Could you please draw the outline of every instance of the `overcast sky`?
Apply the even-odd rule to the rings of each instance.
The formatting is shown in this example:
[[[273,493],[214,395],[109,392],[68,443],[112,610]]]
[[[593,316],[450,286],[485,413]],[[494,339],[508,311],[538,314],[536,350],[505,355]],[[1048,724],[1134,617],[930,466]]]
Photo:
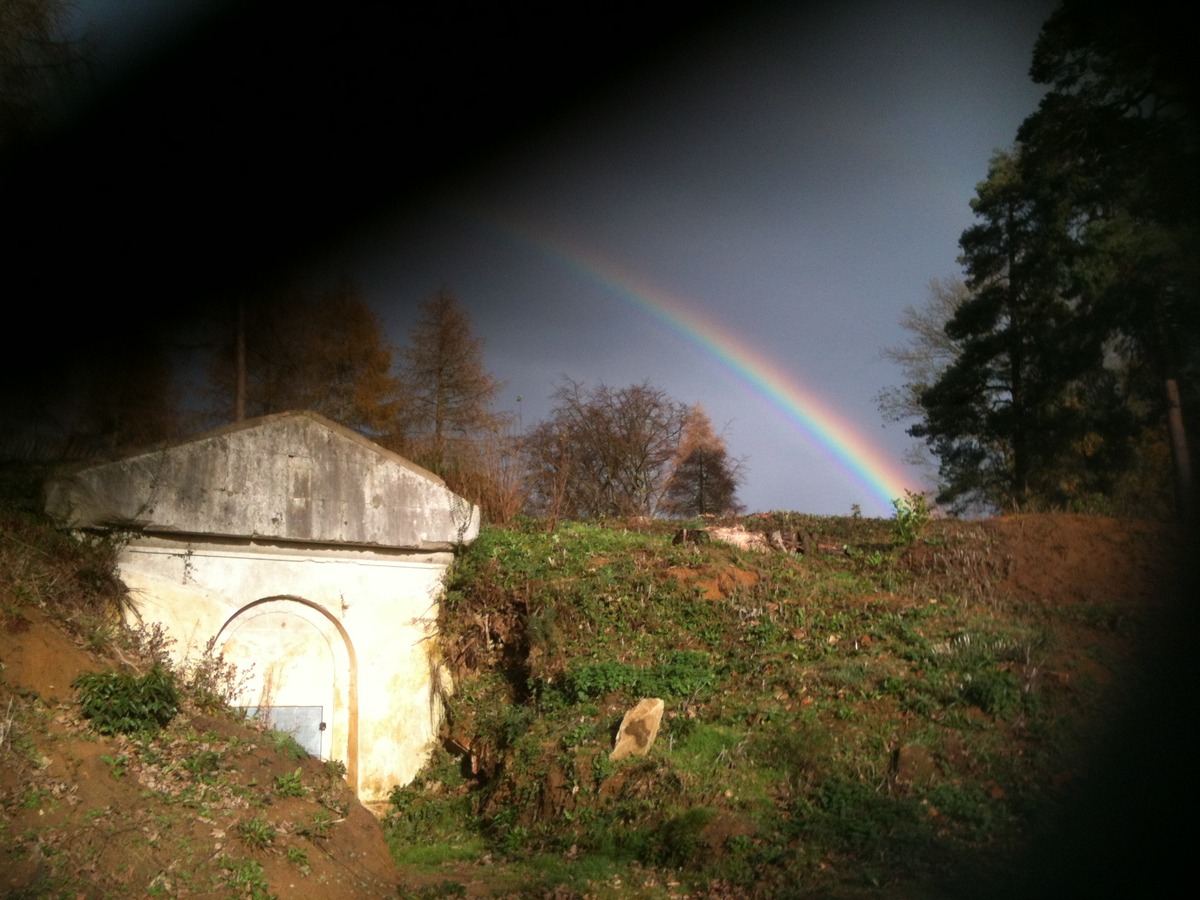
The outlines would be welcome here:
[[[740,496],[750,511],[782,509],[845,515],[856,502],[867,515],[890,515],[889,498],[922,479],[901,462],[910,440],[901,425],[884,425],[874,398],[901,375],[879,352],[906,339],[898,323],[905,306],[924,304],[930,279],[957,274],[957,238],[971,222],[969,203],[995,149],[1007,147],[1041,95],[1027,75],[1035,38],[1053,3],[924,1],[778,5],[664,54],[616,86],[428,193],[422,201],[360,230],[312,267],[314,276],[353,277],[385,320],[393,341],[403,346],[421,303],[443,285],[459,297],[486,343],[485,364],[505,384],[497,404],[527,427],[549,414],[550,396],[563,377],[616,387],[647,381],[682,401],[701,404],[748,471]],[[102,38],[129,26],[131,6],[98,0],[82,6],[104,12]]]

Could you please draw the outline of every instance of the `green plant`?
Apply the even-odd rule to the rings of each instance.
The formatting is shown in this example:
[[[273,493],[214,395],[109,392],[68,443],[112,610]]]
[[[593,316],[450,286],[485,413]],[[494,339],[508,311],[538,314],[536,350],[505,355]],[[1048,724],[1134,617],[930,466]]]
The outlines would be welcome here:
[[[114,670],[80,675],[71,685],[78,691],[84,717],[90,720],[94,729],[101,734],[150,734],[169,723],[178,710],[179,697],[172,673],[162,666],[155,666],[146,675],[139,677]]]
[[[210,712],[232,707],[245,691],[252,676],[252,670],[241,671],[234,663],[227,661],[222,653],[216,651],[216,636],[208,640],[203,651],[198,658],[187,660],[183,665],[183,679],[185,686],[200,709]]]
[[[308,860],[307,853],[303,848],[297,847],[289,847],[286,852],[286,857],[288,861],[298,866],[303,874],[307,876],[311,871]]]
[[[129,760],[126,755],[122,754],[117,756],[101,755],[101,761],[108,765],[111,773],[114,779],[118,780],[126,774],[126,768]]]
[[[48,790],[31,787],[25,796],[21,804],[24,809],[35,809],[41,806],[44,801],[51,796]]]
[[[208,750],[195,753],[185,758],[181,764],[184,769],[204,783],[213,783],[213,773],[219,769],[220,755],[217,751]]]
[[[443,898],[468,896],[468,887],[460,883],[448,880],[444,880],[438,883],[421,887],[416,893],[411,895],[416,900],[439,900]]]
[[[266,820],[261,815],[240,821],[236,827],[237,835],[242,842],[253,849],[264,849],[272,844],[275,838],[275,828]]]
[[[577,725],[564,734],[562,741],[564,748],[569,749],[582,745],[590,739],[594,733],[595,729],[594,725],[588,722],[584,722]]]
[[[251,900],[277,900],[276,895],[271,893],[261,864],[251,859],[238,859],[226,858],[222,863],[225,872],[224,883],[234,891],[235,896],[247,898]]]
[[[319,810],[313,816],[309,824],[298,826],[295,832],[311,840],[328,838],[333,819],[329,813],[323,810]]]
[[[445,791],[438,782],[438,789],[430,790],[420,784],[394,788],[390,797],[391,810],[385,820],[385,829],[390,845],[422,845],[427,846],[452,843],[464,836],[472,820],[471,799],[467,793],[460,791]]]
[[[638,680],[638,673],[629,665],[619,662],[587,662],[572,668],[565,675],[562,686],[563,692],[577,702],[588,700],[616,691],[631,691],[636,687]]]
[[[292,734],[276,731],[268,731],[267,735],[273,745],[276,752],[286,756],[292,760],[298,762],[308,758],[309,754],[296,740]]]
[[[307,791],[303,784],[301,773],[299,766],[294,772],[278,775],[274,778],[274,790],[277,795],[283,797],[304,797]]]
[[[609,661],[584,663],[569,669],[563,678],[561,688],[564,694],[575,702],[583,702],[614,692],[623,692],[660,697],[688,697],[705,691],[716,682],[716,674],[711,665],[707,654],[695,651],[672,651],[657,665],[642,669],[620,662]],[[771,623],[771,635],[775,634],[780,630]]]
[[[896,543],[907,545],[913,543],[925,528],[931,517],[927,499],[923,493],[906,490],[904,498],[895,498],[891,501],[895,511],[892,529],[893,537]]]
[[[966,674],[960,692],[963,701],[993,715],[1006,716],[1020,708],[1022,701],[1022,694],[1020,682],[1014,673],[993,667],[981,668]]]

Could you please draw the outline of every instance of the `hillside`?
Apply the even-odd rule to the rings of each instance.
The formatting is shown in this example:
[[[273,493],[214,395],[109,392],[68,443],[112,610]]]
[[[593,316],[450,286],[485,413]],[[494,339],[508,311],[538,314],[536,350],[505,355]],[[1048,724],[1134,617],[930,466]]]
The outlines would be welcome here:
[[[743,550],[719,541],[672,543],[677,525],[647,521],[487,530],[453,569],[441,618],[445,661],[456,677],[443,748],[417,783],[396,792],[383,828],[347,793],[337,765],[307,758],[287,738],[251,729],[219,708],[237,677],[212,662],[182,674],[181,712],[155,736],[100,736],[84,716],[72,683],[79,674],[114,667],[150,672],[156,652],[153,634],[136,641],[112,625],[111,612],[124,600],[105,545],[83,546],[27,517],[5,516],[0,531],[0,890],[4,897],[338,896],[733,897],[982,894],[1061,895],[1090,882],[1113,888],[1135,859],[1143,889],[1169,870],[1188,831],[1165,831],[1172,818],[1154,802],[1164,787],[1184,806],[1195,789],[1173,779],[1181,751],[1173,730],[1190,708],[1194,673],[1172,669],[1170,617],[1179,542],[1164,526],[1094,517],[1041,514],[970,523],[933,520],[902,534],[894,521],[776,514],[723,523],[772,540],[775,550]],[[623,713],[643,695],[665,700],[664,720],[648,756],[607,759]],[[1126,719],[1132,697],[1148,717],[1132,732]],[[1093,826],[1107,820],[1124,823],[1119,839]],[[1060,842],[1065,832],[1080,836],[1077,852]]]
[[[423,863],[427,875],[484,895],[502,872],[551,896],[878,896],[980,893],[1040,870],[1027,854],[1053,848],[1064,819],[1099,790],[1113,817],[1125,813],[1125,784],[1138,784],[1137,805],[1153,804],[1155,789],[1183,790],[1182,785],[1136,779],[1153,758],[1152,779],[1173,772],[1176,718],[1156,719],[1131,763],[1118,757],[1123,718],[1133,691],[1169,657],[1138,655],[1148,647],[1163,654],[1178,544],[1169,530],[1147,523],[1069,515],[1020,516],[977,523],[885,521],[775,514],[728,523],[785,550],[748,551],[718,541],[672,544],[676,524],[643,522],[486,532],[456,568],[442,613],[447,657],[458,679],[445,755],[424,780],[397,794],[390,834],[398,861]],[[663,698],[666,708],[656,743],[645,758],[607,759],[622,715],[643,695]],[[1081,870],[1049,862],[1067,892],[1116,866],[1169,820],[1159,817]],[[1138,696],[1138,709],[1170,708],[1179,694]],[[1046,893],[1041,882],[1021,886],[1024,894]],[[461,864],[481,855],[487,870]]]
[[[360,805],[344,783],[340,766],[311,758],[287,736],[257,730],[222,708],[221,697],[237,674],[207,661],[184,677],[177,716],[153,735],[99,735],[83,715],[73,683],[81,674],[113,670],[148,674],[157,658],[154,635],[131,636],[115,626],[113,614],[124,601],[123,588],[112,575],[112,550],[106,545],[82,545],[25,516],[0,514],[0,896],[7,898],[78,897],[395,897],[398,878],[377,820]]]

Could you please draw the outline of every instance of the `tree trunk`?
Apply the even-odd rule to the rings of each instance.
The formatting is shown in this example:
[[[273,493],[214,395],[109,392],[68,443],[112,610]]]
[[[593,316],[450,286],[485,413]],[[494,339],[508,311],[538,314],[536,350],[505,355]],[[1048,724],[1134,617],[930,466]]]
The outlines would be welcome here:
[[[1189,522],[1194,515],[1192,478],[1188,442],[1184,427],[1178,386],[1175,378],[1167,378],[1165,384],[1168,403],[1168,425],[1175,468],[1176,491],[1179,517]]]

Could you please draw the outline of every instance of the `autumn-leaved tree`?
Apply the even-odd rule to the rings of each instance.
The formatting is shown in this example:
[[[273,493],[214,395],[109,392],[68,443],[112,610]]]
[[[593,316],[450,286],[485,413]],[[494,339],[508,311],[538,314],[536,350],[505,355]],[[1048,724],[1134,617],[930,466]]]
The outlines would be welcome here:
[[[397,432],[401,399],[399,382],[394,375],[392,350],[378,318],[353,284],[345,283],[322,292],[310,293],[290,287],[246,305],[244,323],[246,396],[245,414],[255,416],[295,409],[310,409],[372,438],[384,438]],[[215,419],[227,421],[233,419],[237,376],[233,315],[224,331],[227,339],[209,368],[211,410]]]
[[[664,495],[689,409],[647,382],[618,389],[602,384],[592,389],[569,379],[553,395],[556,404],[550,419],[534,428],[526,438],[531,512],[554,519],[655,514]]]
[[[481,438],[502,428],[503,420],[490,409],[500,385],[483,367],[483,339],[474,335],[469,317],[455,296],[446,289],[438,290],[423,306],[403,356],[402,374],[406,400],[404,439],[406,450],[421,464],[442,475],[466,465]]]
[[[689,408],[672,469],[659,510],[669,516],[685,518],[699,515],[732,513],[741,511],[736,495],[744,467],[741,461],[730,458],[723,438],[714,432],[711,421],[700,405],[696,404]]]

